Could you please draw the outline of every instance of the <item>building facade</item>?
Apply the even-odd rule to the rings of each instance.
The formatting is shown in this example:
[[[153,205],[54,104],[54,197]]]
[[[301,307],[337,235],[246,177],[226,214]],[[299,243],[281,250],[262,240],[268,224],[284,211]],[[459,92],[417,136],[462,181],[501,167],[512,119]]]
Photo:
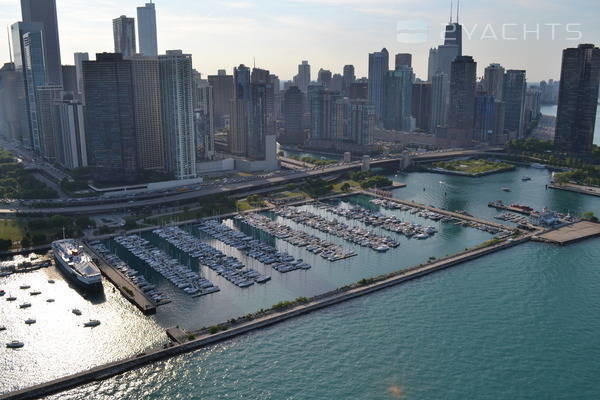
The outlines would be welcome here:
[[[158,56],[157,33],[156,12],[154,3],[147,3],[142,7],[138,7],[137,10],[138,30],[139,50],[140,54],[146,56]]]
[[[121,16],[113,20],[114,49],[115,53],[120,53],[125,57],[130,57],[137,54],[135,24],[135,19],[124,16]]]

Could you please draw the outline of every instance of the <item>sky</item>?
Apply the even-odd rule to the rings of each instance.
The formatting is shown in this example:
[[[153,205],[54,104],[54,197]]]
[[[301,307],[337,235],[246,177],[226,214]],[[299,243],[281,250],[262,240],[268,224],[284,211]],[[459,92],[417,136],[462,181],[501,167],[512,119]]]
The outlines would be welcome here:
[[[180,49],[192,54],[195,68],[205,76],[225,68],[230,74],[233,67],[242,63],[268,69],[285,81],[297,73],[297,65],[303,60],[310,60],[314,80],[320,67],[341,73],[344,65],[353,64],[359,77],[368,75],[368,53],[387,48],[391,55],[399,53],[413,53],[413,66],[418,77],[426,79],[429,48],[441,44],[440,31],[450,17],[450,0],[156,0],[159,50]],[[478,76],[489,63],[500,63],[508,69],[526,69],[529,82],[559,78],[562,49],[590,42],[600,47],[600,0],[462,0],[460,20],[464,30],[464,54],[473,56],[478,63]],[[113,50],[112,19],[122,15],[136,17],[136,8],[147,0],[57,0],[59,29],[63,64],[73,64],[73,52],[95,53]],[[0,0],[0,25],[5,27],[20,20],[20,0]],[[7,40],[0,42],[0,63],[9,59]],[[419,31],[398,30],[400,29],[424,29]]]

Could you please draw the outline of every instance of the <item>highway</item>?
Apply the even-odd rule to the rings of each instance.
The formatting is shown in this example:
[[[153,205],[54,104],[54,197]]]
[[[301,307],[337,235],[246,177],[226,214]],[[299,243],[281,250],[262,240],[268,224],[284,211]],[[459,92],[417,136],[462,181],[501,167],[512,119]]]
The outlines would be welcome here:
[[[38,208],[20,205],[0,206],[0,214],[8,215],[20,213],[37,214],[94,214],[111,213],[129,209],[158,206],[165,203],[178,202],[185,202],[206,196],[236,194],[259,189],[281,185],[309,178],[314,178],[337,174],[362,168],[362,160],[346,164],[339,164],[293,172],[285,175],[245,182],[193,189],[183,192],[172,192],[146,199],[112,199],[108,198],[89,200],[96,202],[103,201],[107,203],[95,204],[75,204],[68,206],[60,205],[48,208]],[[459,157],[479,155],[485,152],[481,150],[454,150],[448,151],[421,153],[411,153],[410,156],[413,162],[424,162]],[[373,159],[370,162],[371,167],[379,167],[390,166],[398,169],[401,159],[394,157]]]

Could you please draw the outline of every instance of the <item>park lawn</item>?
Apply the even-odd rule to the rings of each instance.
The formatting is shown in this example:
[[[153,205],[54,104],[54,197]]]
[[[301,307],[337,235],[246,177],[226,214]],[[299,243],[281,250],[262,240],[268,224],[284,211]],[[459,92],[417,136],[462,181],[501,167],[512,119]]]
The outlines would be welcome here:
[[[247,199],[237,200],[237,205],[238,211],[244,212],[242,211],[248,211],[254,209],[255,207],[250,204]]]
[[[510,164],[501,162],[497,162],[479,159],[480,160],[460,160],[448,162],[440,162],[433,165],[436,167],[450,171],[454,171],[469,174],[479,174],[494,171],[514,169],[514,166]]]
[[[280,199],[293,198],[303,196],[301,197],[307,198],[307,194],[303,192],[297,191],[282,191],[284,192],[280,192],[274,193],[271,197],[274,199]]]
[[[333,191],[336,192],[342,193],[343,192],[342,187],[345,183],[348,183],[352,189],[361,189],[360,183],[356,181],[352,180],[344,180],[344,181],[337,183],[333,185]]]
[[[17,221],[9,219],[2,219],[0,222],[0,239],[9,239],[13,241],[13,243],[20,242],[24,235],[24,231],[20,224]]]

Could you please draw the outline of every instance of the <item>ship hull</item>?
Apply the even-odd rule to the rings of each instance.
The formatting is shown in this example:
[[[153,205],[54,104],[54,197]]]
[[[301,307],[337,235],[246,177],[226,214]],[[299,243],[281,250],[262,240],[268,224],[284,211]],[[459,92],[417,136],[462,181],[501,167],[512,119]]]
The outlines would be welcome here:
[[[67,265],[64,262],[60,257],[55,257],[56,265],[72,282],[76,284],[82,288],[90,290],[98,290],[102,288],[101,279],[86,279],[80,275]]]

